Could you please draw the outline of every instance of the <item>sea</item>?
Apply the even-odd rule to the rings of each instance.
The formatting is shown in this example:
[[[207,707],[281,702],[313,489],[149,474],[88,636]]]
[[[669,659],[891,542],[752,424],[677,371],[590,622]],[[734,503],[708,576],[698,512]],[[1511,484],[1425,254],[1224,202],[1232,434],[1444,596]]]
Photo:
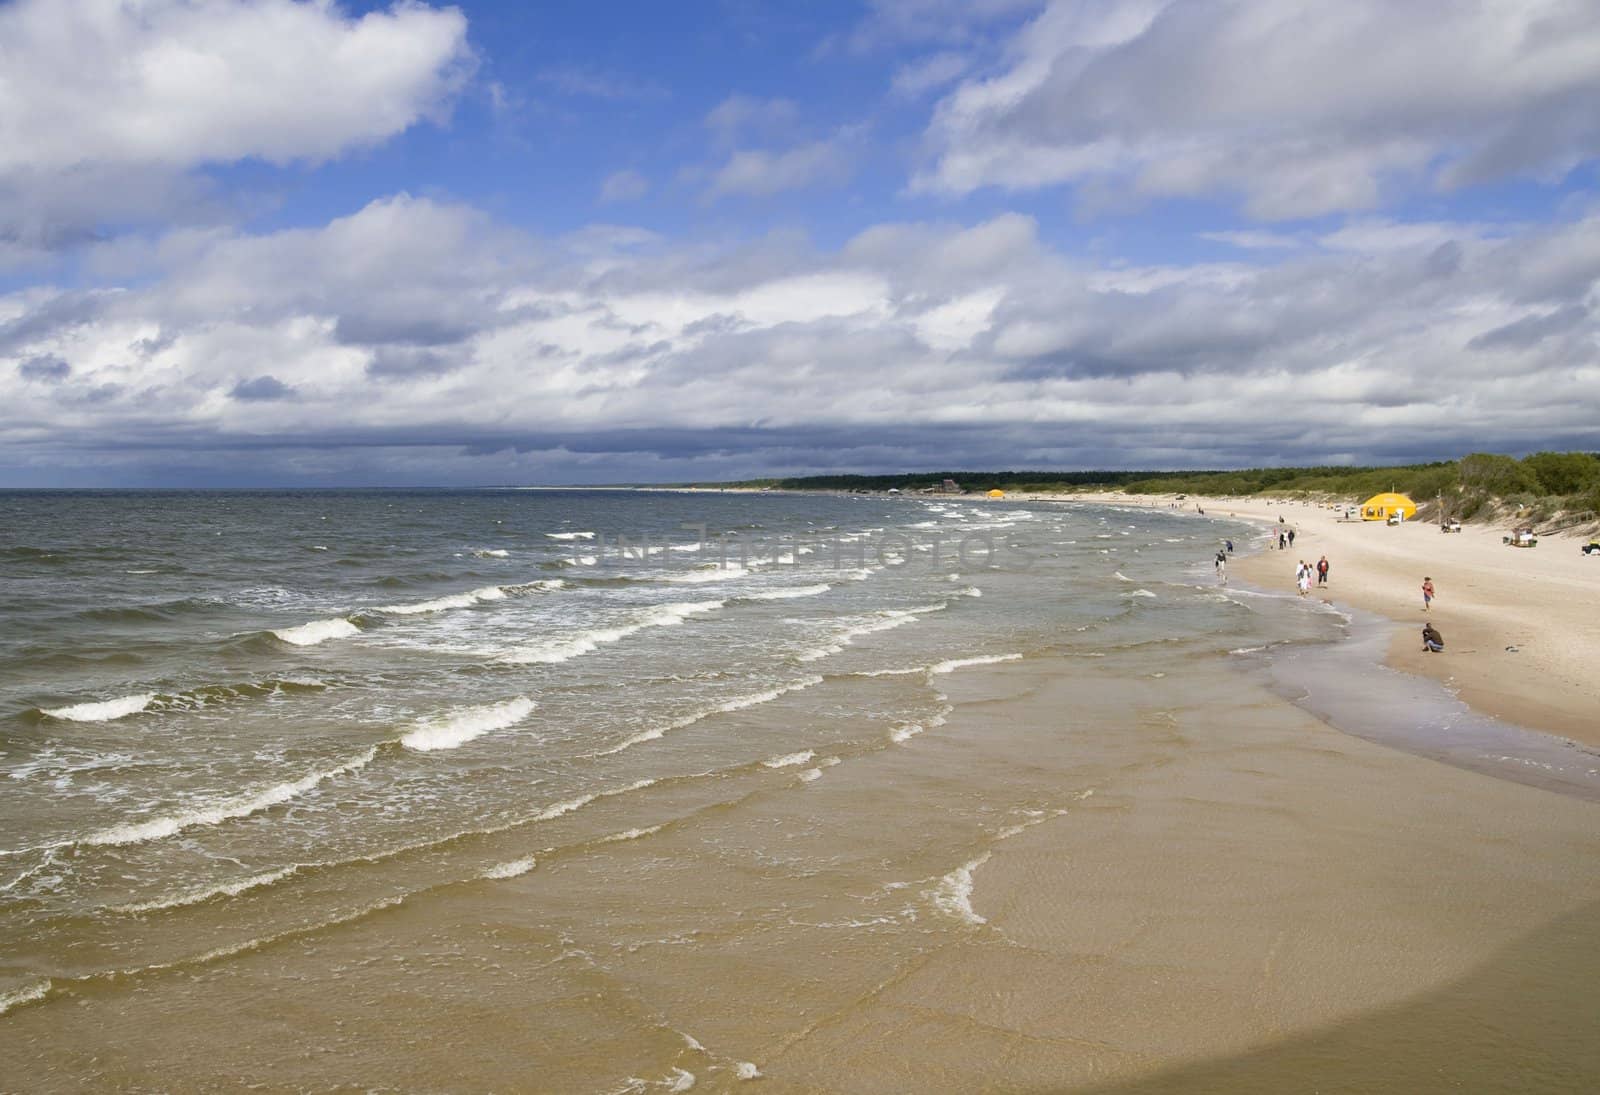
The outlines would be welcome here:
[[[1138,733],[1169,733],[1147,718],[1123,742],[1072,752],[1072,728],[1185,703],[1175,680],[1227,683],[1248,674],[1307,704],[1357,623],[1334,606],[1220,581],[1211,560],[1223,538],[1254,543],[1253,529],[1174,511],[955,496],[709,491],[483,489],[468,491],[73,491],[0,493],[0,1040],[24,1035],[39,1084],[163,1089],[183,1067],[199,1087],[227,1081],[197,1065],[223,1017],[243,1041],[230,1053],[238,1077],[304,1087],[648,1091],[758,1079],[773,1043],[728,1032],[781,1028],[761,1010],[809,1006],[792,986],[827,982],[861,938],[894,952],[933,947],[984,920],[970,903],[974,874],[999,842],[1084,800]],[[970,683],[1048,658],[1074,665],[1082,699],[1059,709],[1050,736],[947,743],[940,734]],[[1561,751],[1472,741],[1452,754],[1438,735],[1415,749],[1525,775]],[[87,1015],[140,1052],[75,1052],[48,1031]],[[687,1020],[715,1000],[717,1039]],[[1408,698],[1439,705],[1441,727],[1461,725],[1446,696]],[[1352,729],[1390,734],[1359,710]],[[477,1048],[467,1062],[448,1048],[465,1038]],[[286,1032],[324,1031],[319,1049]]]

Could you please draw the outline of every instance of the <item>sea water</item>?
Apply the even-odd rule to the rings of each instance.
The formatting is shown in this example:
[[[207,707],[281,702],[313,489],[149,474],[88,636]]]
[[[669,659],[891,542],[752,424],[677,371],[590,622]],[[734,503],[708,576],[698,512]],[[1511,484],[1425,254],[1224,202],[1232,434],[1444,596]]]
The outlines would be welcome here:
[[[360,997],[320,996],[321,1024],[401,1010],[421,1029],[448,1011],[453,994],[539,1012],[507,1039],[523,1047],[502,1080],[532,1054],[549,1084],[677,1084],[679,1070],[742,1077],[757,1065],[708,1050],[653,1010],[649,965],[619,975],[609,959],[746,938],[781,942],[795,978],[825,978],[844,953],[816,954],[811,935],[825,927],[915,939],[985,923],[970,901],[974,877],[998,843],[1092,795],[1105,748],[1161,756],[1167,717],[1204,681],[1220,690],[1263,648],[1318,649],[1340,637],[1347,619],[1319,604],[1228,589],[1210,568],[1218,537],[1242,531],[1174,512],[942,497],[489,489],[459,492],[69,492],[0,494],[0,1024],[54,1006],[175,992],[208,1017],[249,965],[277,954],[274,975],[359,983]],[[999,739],[956,760],[939,741],[962,680],[1067,658],[1082,699],[1059,717],[1079,732],[1129,724],[1111,746]],[[846,778],[867,782],[864,813],[816,816],[816,787]],[[351,1081],[349,1074],[307,1066],[297,1082]],[[538,883],[534,907],[514,888]]]

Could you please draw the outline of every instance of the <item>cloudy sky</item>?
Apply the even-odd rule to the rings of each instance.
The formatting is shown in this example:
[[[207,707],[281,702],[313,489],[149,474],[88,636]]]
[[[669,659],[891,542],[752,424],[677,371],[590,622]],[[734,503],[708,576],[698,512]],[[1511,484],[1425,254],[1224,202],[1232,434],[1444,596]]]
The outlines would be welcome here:
[[[962,0],[366,3],[328,0],[0,0],[0,485],[465,484],[673,481],[821,471],[969,467],[1200,467],[1454,457],[1464,452],[1600,446],[1600,5],[1593,0]]]

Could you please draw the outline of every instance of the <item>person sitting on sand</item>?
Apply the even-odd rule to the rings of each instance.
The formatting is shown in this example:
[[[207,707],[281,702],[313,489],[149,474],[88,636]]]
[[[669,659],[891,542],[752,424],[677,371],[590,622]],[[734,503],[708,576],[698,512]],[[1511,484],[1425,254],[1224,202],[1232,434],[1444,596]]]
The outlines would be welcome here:
[[[1424,625],[1422,631],[1423,647],[1426,652],[1442,652],[1444,648],[1442,637],[1440,633],[1430,621]]]

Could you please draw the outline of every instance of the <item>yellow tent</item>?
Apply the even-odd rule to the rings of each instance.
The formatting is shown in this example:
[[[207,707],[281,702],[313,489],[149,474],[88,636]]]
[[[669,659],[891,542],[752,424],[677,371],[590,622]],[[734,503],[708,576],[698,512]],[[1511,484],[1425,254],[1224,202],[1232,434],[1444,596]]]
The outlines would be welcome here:
[[[997,488],[996,489],[992,489],[987,492],[987,497],[997,499],[1004,497],[1004,491]]]
[[[1386,520],[1393,514],[1399,513],[1402,520],[1409,520],[1415,517],[1417,506],[1407,495],[1391,492],[1385,492],[1373,496],[1362,503],[1361,516],[1363,520],[1375,521]]]

